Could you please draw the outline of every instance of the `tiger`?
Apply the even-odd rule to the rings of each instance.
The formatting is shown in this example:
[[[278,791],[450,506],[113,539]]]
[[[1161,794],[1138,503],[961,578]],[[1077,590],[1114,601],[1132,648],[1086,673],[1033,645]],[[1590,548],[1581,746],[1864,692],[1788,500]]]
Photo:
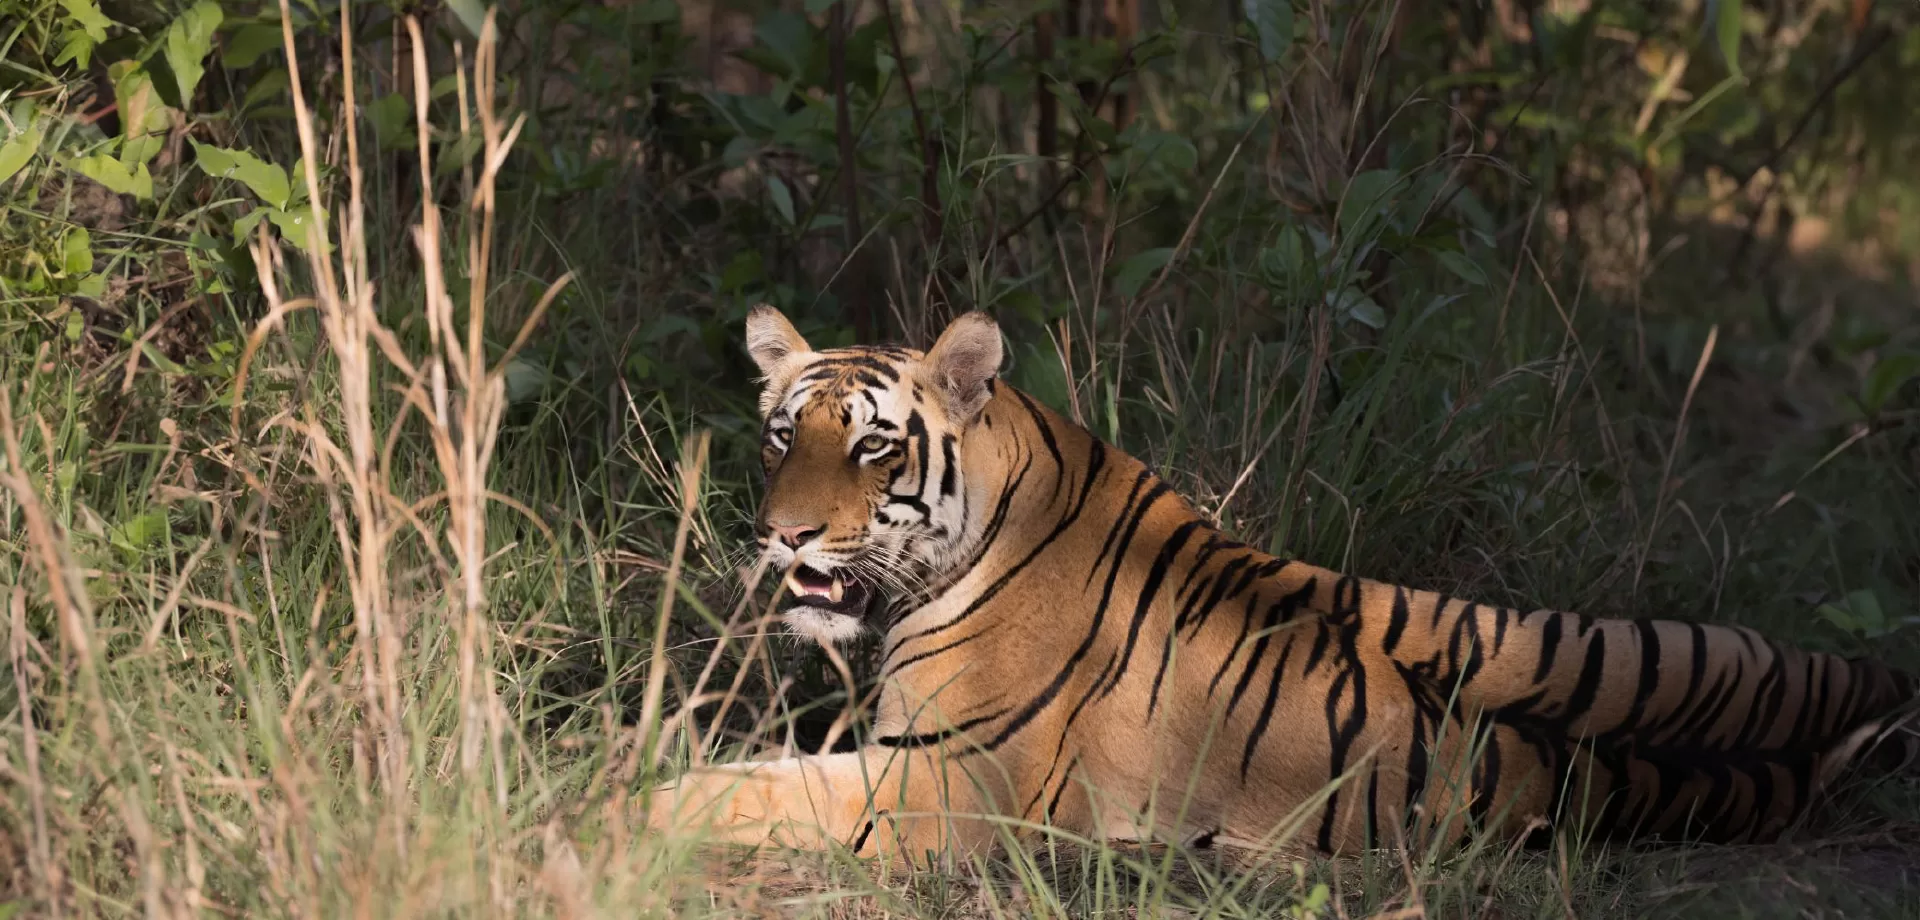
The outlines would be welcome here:
[[[1367,579],[1267,553],[1230,537],[1147,466],[998,378],[1003,352],[1000,327],[981,311],[954,318],[928,350],[869,345],[813,350],[783,314],[762,304],[745,318],[745,348],[764,378],[759,404],[765,488],[754,531],[792,604],[782,614],[790,630],[829,647],[876,634],[881,664],[869,729],[855,749],[695,768],[644,797],[645,823],[660,830],[704,822],[710,841],[826,849],[910,863],[944,853],[977,853],[1052,833],[1083,839],[1306,849],[1341,854],[1482,833],[1533,844],[1562,828],[1640,840],[1765,841],[1779,837],[1851,766],[1892,734],[1916,703],[1914,678],[1877,661],[1786,647],[1744,627],[1511,609]]]

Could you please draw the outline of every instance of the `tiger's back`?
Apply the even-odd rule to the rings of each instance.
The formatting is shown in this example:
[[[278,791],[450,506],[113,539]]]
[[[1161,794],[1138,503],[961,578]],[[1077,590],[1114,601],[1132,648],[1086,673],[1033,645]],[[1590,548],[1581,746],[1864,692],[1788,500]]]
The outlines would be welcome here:
[[[1335,852],[1398,843],[1410,832],[1455,837],[1474,826],[1512,833],[1573,821],[1612,833],[1724,840],[1766,839],[1784,828],[1915,699],[1912,680],[1877,663],[1785,648],[1744,629],[1657,620],[1600,620],[1567,613],[1515,611],[1384,584],[1265,554],[1223,535],[1141,463],[995,380],[999,334],[985,318],[963,318],[927,353],[851,349],[812,353],[778,314],[755,314],[748,340],[768,377],[769,489],[760,520],[776,562],[791,567],[798,627],[830,641],[867,626],[885,632],[882,684],[870,743],[853,753],[732,768],[674,791],[674,803],[734,794],[735,827],[813,825],[822,836],[788,838],[811,846],[833,838],[866,853],[980,845],[996,838],[989,816],[1110,837],[1205,838],[1256,845],[1292,841]]]

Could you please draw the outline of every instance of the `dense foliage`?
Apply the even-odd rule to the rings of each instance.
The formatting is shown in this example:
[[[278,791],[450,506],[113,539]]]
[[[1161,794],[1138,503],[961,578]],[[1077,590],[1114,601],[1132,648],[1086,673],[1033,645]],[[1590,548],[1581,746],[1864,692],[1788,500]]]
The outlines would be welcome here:
[[[1567,839],[1546,855],[1490,851],[1238,870],[1097,848],[1073,860],[1022,858],[901,888],[831,861],[822,882],[735,878],[709,897],[682,842],[629,839],[624,799],[680,759],[811,738],[846,699],[837,664],[765,633],[744,522],[756,496],[752,371],[737,342],[747,306],[776,303],[818,344],[886,337],[922,344],[957,310],[991,310],[1009,332],[1014,382],[1163,468],[1204,509],[1246,538],[1324,564],[1497,602],[1740,622],[1813,646],[1920,665],[1920,363],[1919,30],[1911,4],[1850,0],[1396,4],[1300,2],[617,2],[507,3],[0,0],[0,423],[0,598],[9,639],[0,689],[0,913],[332,912],[369,903],[394,913],[668,910],[1089,915],[1120,907],[1214,915],[1390,910],[1554,915],[1767,906],[1783,889],[1737,883],[1791,873],[1806,905],[1912,915],[1920,809],[1912,781],[1867,789],[1828,817],[1855,846],[1841,855],[1610,854]]]

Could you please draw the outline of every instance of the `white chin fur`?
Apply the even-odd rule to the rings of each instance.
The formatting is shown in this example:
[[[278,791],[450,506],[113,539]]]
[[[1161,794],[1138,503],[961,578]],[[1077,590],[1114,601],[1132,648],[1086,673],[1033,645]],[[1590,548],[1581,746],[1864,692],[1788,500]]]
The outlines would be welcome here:
[[[822,645],[835,645],[851,642],[859,636],[862,626],[859,619],[852,616],[799,606],[784,612],[783,618],[792,633],[808,638]]]

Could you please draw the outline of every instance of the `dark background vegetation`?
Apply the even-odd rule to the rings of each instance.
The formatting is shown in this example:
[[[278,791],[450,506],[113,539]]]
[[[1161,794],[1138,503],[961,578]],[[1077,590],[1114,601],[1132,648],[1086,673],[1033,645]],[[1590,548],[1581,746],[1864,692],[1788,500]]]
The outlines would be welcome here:
[[[497,177],[486,347],[500,357],[555,276],[574,275],[504,372],[506,408],[489,487],[530,510],[490,517],[496,691],[527,756],[496,821],[525,832],[567,808],[531,787],[591,792],[617,733],[642,721],[664,571],[681,564],[666,693],[678,700],[710,655],[744,693],[729,734],[780,743],[782,716],[833,696],[839,680],[815,652],[774,639],[765,658],[727,612],[742,596],[758,425],[739,321],[757,301],[783,308],[817,346],[892,338],[923,346],[957,311],[989,310],[1008,333],[1011,381],[1152,462],[1239,536],[1329,566],[1496,603],[1741,623],[1808,646],[1920,666],[1920,173],[1920,8],[1886,0],[1210,1],[513,2],[500,7],[494,85],[463,82],[486,12],[478,2],[355,4],[348,70],[337,3],[300,0],[286,11],[320,145],[320,197],[339,205],[356,141],[379,318],[407,348],[424,347],[421,261],[411,234],[427,201],[456,234],[476,191],[475,93],[524,123]],[[49,508],[92,606],[119,743],[188,772],[180,793],[148,790],[151,827],[87,803],[118,780],[77,778],[46,807],[8,754],[5,846],[74,859],[66,875],[22,857],[0,899],[110,913],[142,902],[142,879],[188,877],[187,842],[235,802],[206,803],[175,746],[218,745],[262,707],[298,707],[303,674],[347,674],[356,620],[323,478],[296,471],[303,441],[288,419],[337,426],[328,342],[311,310],[263,338],[243,396],[236,376],[266,302],[247,241],[279,237],[283,288],[312,289],[299,253],[314,209],[303,176],[278,4],[8,0],[0,16],[0,367],[26,454],[13,474]],[[1134,871],[1158,897],[1064,873],[1046,910],[1079,915],[1128,906],[1230,915],[1270,895],[1297,909],[1587,916],[1667,910],[1912,913],[1920,901],[1920,792],[1909,779],[1859,792],[1799,844],[1753,851],[1503,853],[1417,866],[1315,864],[1334,904],[1289,870],[1177,897],[1170,875]],[[32,722],[88,757],[62,701],[82,676],[44,583],[29,575],[25,514],[12,496],[0,509],[10,562],[9,751]],[[435,555],[427,536],[394,541],[395,595],[421,608],[402,628],[428,746],[452,724],[433,675],[448,653],[418,576]],[[285,870],[229,840],[187,902],[290,911],[296,896],[239,891]],[[382,475],[408,501],[432,492],[427,438],[401,432]],[[431,188],[423,193],[408,15],[420,18],[429,62]],[[860,888],[866,900],[806,902],[804,910],[939,913],[958,900]],[[682,445],[704,429],[713,446],[694,512],[681,514]],[[195,693],[214,700],[189,728],[137,727]],[[350,732],[314,758],[317,776],[355,776]],[[189,756],[245,772],[243,750]],[[405,860],[363,874],[405,888]],[[464,306],[469,276],[450,258],[448,283]]]

